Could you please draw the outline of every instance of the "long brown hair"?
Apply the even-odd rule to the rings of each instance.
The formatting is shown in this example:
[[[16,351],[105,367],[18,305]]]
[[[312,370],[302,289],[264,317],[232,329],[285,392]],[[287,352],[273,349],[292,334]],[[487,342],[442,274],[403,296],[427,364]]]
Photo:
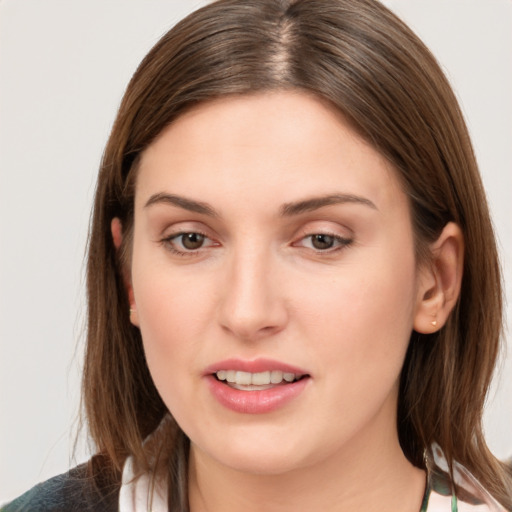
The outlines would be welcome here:
[[[261,91],[295,89],[307,91],[331,103],[367,141],[392,163],[409,198],[419,262],[428,258],[427,248],[450,220],[456,222],[463,231],[466,249],[461,296],[446,325],[437,334],[425,335],[413,332],[402,372],[397,421],[401,448],[412,463],[424,468],[424,452],[436,441],[450,463],[455,460],[467,467],[498,500],[511,509],[512,500],[507,491],[505,470],[489,451],[482,435],[482,410],[499,350],[502,327],[502,295],[497,251],[485,195],[465,123],[455,97],[436,60],[412,31],[377,1],[366,0],[219,0],[191,14],[166,34],[143,60],[127,88],[105,151],[99,175],[88,251],[88,337],[83,384],[83,398],[92,439],[119,471],[126,456],[133,455],[139,468],[159,467],[170,474],[171,500],[176,511],[185,504],[186,437],[172,420],[152,451],[141,443],[160,423],[168,412],[153,383],[146,364],[139,330],[129,323],[129,307],[124,285],[129,265],[135,182],[139,155],[165,127],[192,106],[221,96],[247,94]],[[116,253],[110,233],[110,224],[113,217],[121,218],[124,235],[122,251]]]

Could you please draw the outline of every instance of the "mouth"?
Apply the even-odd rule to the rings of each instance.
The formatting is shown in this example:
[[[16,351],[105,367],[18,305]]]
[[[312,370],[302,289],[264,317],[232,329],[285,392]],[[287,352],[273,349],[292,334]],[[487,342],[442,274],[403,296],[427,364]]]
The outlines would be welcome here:
[[[225,369],[214,372],[212,375],[216,380],[234,389],[242,391],[261,391],[273,388],[277,386],[285,386],[291,384],[308,377],[307,374],[288,372],[277,370],[269,370],[254,373],[250,372],[231,369]]]
[[[204,375],[209,388],[212,394],[221,405],[237,413],[248,414],[266,414],[288,406],[288,404],[302,402],[296,402],[309,386],[313,376],[305,370],[277,360],[265,358],[260,358],[253,360],[247,360],[235,358],[217,362],[205,369]]]

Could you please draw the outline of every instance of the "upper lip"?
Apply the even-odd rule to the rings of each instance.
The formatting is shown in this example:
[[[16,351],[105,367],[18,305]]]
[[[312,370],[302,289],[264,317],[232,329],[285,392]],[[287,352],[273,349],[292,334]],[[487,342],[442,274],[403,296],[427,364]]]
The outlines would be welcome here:
[[[281,371],[285,373],[292,373],[298,376],[308,375],[309,373],[305,370],[295,366],[272,359],[260,358],[253,360],[246,360],[234,358],[231,358],[214,363],[206,368],[204,372],[205,375],[210,375],[214,374],[220,370],[229,370],[242,371],[252,373],[257,373],[267,371]]]

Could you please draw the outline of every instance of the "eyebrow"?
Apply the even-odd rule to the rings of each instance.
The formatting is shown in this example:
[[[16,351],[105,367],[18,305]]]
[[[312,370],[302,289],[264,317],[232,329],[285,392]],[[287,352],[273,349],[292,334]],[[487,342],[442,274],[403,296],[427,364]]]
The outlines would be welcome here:
[[[145,208],[157,204],[166,204],[179,207],[186,210],[212,217],[219,217],[219,215],[213,207],[206,203],[176,195],[164,193],[158,193],[151,196],[144,206]]]
[[[316,210],[327,206],[350,203],[363,205],[378,211],[378,209],[372,201],[366,198],[350,194],[330,194],[330,195],[315,197],[295,202],[285,203],[280,209],[280,215],[286,217],[298,215]],[[157,204],[166,204],[179,207],[186,210],[216,218],[221,216],[213,207],[207,203],[198,201],[192,199],[177,195],[165,193],[158,193],[152,195],[145,204],[144,208]]]
[[[282,206],[280,210],[281,216],[292,216],[313,211],[327,206],[350,203],[363,205],[378,211],[377,206],[369,199],[355,195],[347,194],[332,194],[330,195],[310,198],[296,202],[287,203]]]

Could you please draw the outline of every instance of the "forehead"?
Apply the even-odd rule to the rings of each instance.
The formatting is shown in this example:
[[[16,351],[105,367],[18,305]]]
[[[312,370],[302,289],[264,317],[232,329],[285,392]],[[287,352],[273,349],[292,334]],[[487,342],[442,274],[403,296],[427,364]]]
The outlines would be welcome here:
[[[180,117],[164,130],[142,154],[137,183],[136,202],[156,192],[165,191],[186,195],[197,194],[208,196],[209,200],[224,202],[229,198],[258,196],[271,197],[284,202],[306,195],[320,195],[336,191],[368,196],[376,203],[392,203],[401,191],[395,172],[387,160],[358,135],[335,109],[325,102],[304,92],[281,91],[243,96],[226,97],[201,104]]]

